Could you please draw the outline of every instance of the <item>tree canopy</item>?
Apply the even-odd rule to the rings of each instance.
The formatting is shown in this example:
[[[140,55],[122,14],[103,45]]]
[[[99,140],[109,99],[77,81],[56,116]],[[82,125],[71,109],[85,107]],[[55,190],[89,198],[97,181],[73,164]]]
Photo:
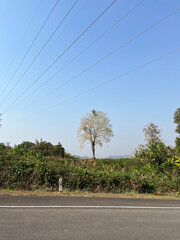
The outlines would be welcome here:
[[[176,123],[177,124],[176,131],[179,135],[180,133],[180,108],[179,108],[175,111],[174,116],[174,123]]]
[[[180,108],[179,108],[175,111],[174,116],[174,123],[176,123],[177,124],[176,131],[179,135],[180,136]],[[175,142],[176,144],[176,150],[178,155],[180,155],[180,137],[177,137],[176,138]]]
[[[92,112],[91,113],[87,113],[86,116],[81,119],[80,127],[78,131],[80,142],[81,147],[83,147],[84,143],[87,142],[91,144],[92,154],[93,152],[93,158],[95,158],[95,146],[97,145],[101,147],[103,146],[103,142],[109,142],[113,135],[112,127],[110,123],[110,120],[107,114],[101,111],[92,110]]]
[[[154,144],[155,145],[161,142],[162,141],[161,138],[161,134],[160,136],[161,130],[157,128],[159,127],[157,126],[153,123],[152,122],[145,126],[144,130],[143,128],[143,131],[145,135],[145,140],[146,140],[148,145]]]
[[[28,141],[24,141],[20,144],[14,147],[14,151],[18,152],[19,154],[24,155],[25,153],[29,153],[34,154],[39,153],[43,155],[44,156],[55,156],[64,158],[65,150],[62,146],[60,142],[56,145],[54,145],[49,142],[43,141],[42,138],[39,142],[37,139],[35,143],[33,143]]]

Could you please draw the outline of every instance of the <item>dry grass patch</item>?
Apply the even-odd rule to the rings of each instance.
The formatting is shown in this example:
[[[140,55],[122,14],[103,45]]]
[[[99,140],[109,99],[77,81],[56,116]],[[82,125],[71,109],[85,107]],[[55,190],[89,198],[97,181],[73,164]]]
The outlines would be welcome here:
[[[148,194],[139,194],[131,192],[129,193],[120,193],[122,194],[116,193],[94,193],[82,191],[76,191],[70,192],[66,190],[65,189],[63,193],[56,192],[58,191],[37,190],[32,191],[22,190],[16,190],[0,189],[0,195],[22,196],[59,196],[63,197],[64,196],[83,197],[95,197],[114,198],[125,198],[152,199],[173,199],[180,200],[180,195],[178,194],[173,193],[173,194],[162,195]]]

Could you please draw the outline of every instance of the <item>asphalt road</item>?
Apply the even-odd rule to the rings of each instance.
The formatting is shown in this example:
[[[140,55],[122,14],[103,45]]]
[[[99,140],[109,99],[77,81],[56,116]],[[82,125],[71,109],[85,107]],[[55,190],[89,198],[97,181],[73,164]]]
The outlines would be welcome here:
[[[25,240],[36,239],[41,240],[48,239],[70,239],[79,240],[83,239],[92,240],[96,239],[101,240],[121,239],[126,240],[153,240],[180,240],[180,200],[160,200],[126,199],[101,198],[61,197],[41,197],[29,196],[25,197],[17,196],[0,196],[0,239],[5,240]],[[63,206],[66,208],[58,208],[58,206]],[[31,207],[36,205],[36,209]],[[103,208],[95,208],[97,206]]]

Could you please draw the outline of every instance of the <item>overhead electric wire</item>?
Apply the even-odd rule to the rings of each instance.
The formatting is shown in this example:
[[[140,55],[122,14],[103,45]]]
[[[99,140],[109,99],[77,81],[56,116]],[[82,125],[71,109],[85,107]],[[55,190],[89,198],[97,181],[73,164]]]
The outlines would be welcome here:
[[[20,101],[11,108],[13,108],[18,105],[22,102],[27,98],[36,92],[42,87],[50,80],[53,78],[60,72],[68,66],[79,57],[87,50],[92,46],[106,34],[111,30],[120,22],[125,19],[128,15],[132,13],[136,8],[142,4],[145,0],[142,0],[125,14],[121,17],[105,31],[97,38],[92,42],[77,55],[67,63],[55,73],[44,82],[32,92],[27,96]],[[37,102],[36,100],[34,103]],[[83,72],[84,74],[84,71]]]
[[[38,53],[35,57],[31,62],[27,69],[24,72],[16,83],[13,87],[9,93],[4,99],[1,103],[2,104],[7,98],[16,87],[28,71],[39,56],[43,50],[52,38],[62,24],[65,20],[67,16],[68,16],[75,6],[79,0],[76,0],[72,6],[60,22],[55,29],[48,39]]]
[[[60,32],[56,38],[52,43],[46,50],[42,55],[41,58],[42,56],[42,58],[46,56],[50,49],[54,47],[55,44],[59,38],[63,36],[63,33],[67,30],[70,25],[74,20],[74,18],[76,18],[82,10],[82,8],[86,3],[87,5],[87,1],[85,0],[83,0],[85,1],[81,4],[79,9],[75,13],[70,20],[64,27],[61,32]],[[42,61],[41,60],[41,59],[40,59],[37,64]]]
[[[77,98],[88,93],[97,89],[105,85],[123,77],[129,74],[145,67],[155,62],[160,60],[161,59],[166,57],[171,54],[176,53],[174,52],[180,51],[180,48],[178,48],[176,49],[171,51],[153,59],[143,64],[131,69],[131,70],[128,71],[109,80],[101,83],[101,84],[95,86],[80,93],[72,97],[60,102],[42,110],[30,115],[25,118],[20,119],[16,121],[9,123],[5,123],[8,124],[9,124],[21,121],[22,120],[32,117],[41,113],[57,107],[58,106],[63,104],[67,102]]]
[[[52,9],[43,23],[41,27],[33,40],[25,54],[22,59],[15,71],[9,80],[4,90],[5,91],[16,74],[20,67],[24,61],[29,52],[33,46],[36,40],[44,27],[46,23],[55,9],[59,1],[60,0],[57,0]],[[9,94],[8,92],[8,94],[3,100],[0,104],[1,107],[1,105],[6,99],[12,91],[11,90]]]
[[[117,0],[115,0],[109,5],[108,6],[93,22],[78,36],[64,51],[49,65],[39,76],[39,77],[34,80],[30,85],[30,86],[25,89],[22,94],[19,95],[13,102],[13,103],[8,106],[4,111],[4,112],[8,110],[12,105],[17,102],[17,100],[21,97],[36,83],[50,68],[65,54],[79,39],[94,25],[104,14]]]
[[[161,19],[147,28],[145,30],[138,34],[134,37],[129,40],[119,47],[112,51],[108,54],[96,62],[85,69],[75,76],[71,78],[67,81],[62,84],[47,94],[41,97],[35,101],[24,108],[19,112],[21,112],[26,109],[38,102],[46,97],[50,95],[59,89],[64,86],[68,83],[75,79],[89,70],[94,67],[101,62],[112,55],[138,38],[151,29],[159,24],[163,21],[177,12],[180,11],[180,8],[174,11]],[[22,101],[23,101],[26,99],[24,98]],[[14,105],[17,106],[18,104]],[[13,115],[15,115],[14,113]]]
[[[36,5],[36,9],[33,14],[24,33],[22,38],[19,44],[13,57],[6,71],[6,72],[2,78],[5,81],[7,75],[12,65],[13,64],[19,50],[27,34],[35,16],[36,15],[38,10],[40,6],[41,0],[40,0],[37,6]],[[1,97],[5,91],[5,88],[4,88],[0,95]]]

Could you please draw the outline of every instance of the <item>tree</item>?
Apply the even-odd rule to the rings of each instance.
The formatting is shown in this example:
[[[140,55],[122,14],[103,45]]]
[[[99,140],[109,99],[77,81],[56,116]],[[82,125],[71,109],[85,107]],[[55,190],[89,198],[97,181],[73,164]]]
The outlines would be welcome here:
[[[41,138],[40,143],[37,139],[35,145],[35,147],[36,151],[40,153],[44,156],[56,156],[64,158],[65,149],[62,146],[60,142],[56,145],[54,145],[49,142],[43,141]]]
[[[59,156],[63,158],[64,158],[65,152],[65,150],[62,146],[60,142],[58,142],[58,144],[53,147],[53,155],[55,156]]]
[[[135,156],[136,158],[140,158],[142,162],[151,163],[157,164],[160,165],[165,162],[168,162],[168,159],[172,159],[172,158],[174,154],[174,149],[171,147],[165,145],[164,143],[160,142],[156,144],[152,144],[144,146],[143,145],[139,146],[139,148],[135,150]]]
[[[180,133],[180,108],[179,108],[175,111],[174,116],[174,123],[176,123],[177,124],[176,131],[179,135]]]
[[[179,108],[175,111],[174,116],[174,123],[176,123],[177,124],[176,131],[179,135],[179,137],[176,137],[176,142],[175,140],[176,145],[176,149],[179,156],[180,154],[180,108]]]
[[[27,141],[23,141],[22,143],[18,145],[20,147],[26,151],[24,152],[28,152],[34,149],[35,145],[34,143]]]
[[[161,134],[161,130],[158,129],[158,126],[154,125],[156,124],[150,123],[143,129],[143,131],[145,135],[145,140],[147,141],[148,145],[154,144],[155,145],[156,145],[161,142],[162,142],[160,132]]]
[[[111,138],[112,137],[113,137],[112,127],[110,123],[110,121],[107,114],[101,111],[97,111],[93,110],[91,113],[87,113],[85,117],[81,119],[80,127],[78,131],[78,133],[80,141],[80,146],[83,147],[83,146],[86,141],[90,143],[93,155],[93,159],[95,159],[95,146],[98,145],[101,147],[103,146],[103,142],[109,142]]]

